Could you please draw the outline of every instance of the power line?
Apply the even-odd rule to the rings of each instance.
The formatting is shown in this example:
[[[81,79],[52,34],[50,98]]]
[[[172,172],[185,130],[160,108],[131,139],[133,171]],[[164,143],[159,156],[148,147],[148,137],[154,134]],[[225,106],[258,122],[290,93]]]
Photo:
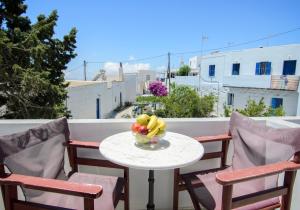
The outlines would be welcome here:
[[[143,58],[135,59],[121,61],[121,62],[125,63],[128,62],[126,63],[133,62],[134,62],[146,60],[157,59],[155,58],[165,57],[169,55],[167,54],[160,54],[162,55],[151,56]]]
[[[221,47],[217,48],[208,49],[202,52],[207,52],[212,51],[221,50],[230,48],[240,46],[249,44],[261,41],[276,37],[289,33],[294,32],[298,30],[300,30],[300,27],[296,28],[283,32],[276,33],[268,36],[263,37],[258,39],[247,41],[232,45],[228,46]],[[178,52],[172,54],[175,55],[192,54],[199,53],[203,50],[193,50],[195,51],[192,51]]]
[[[70,69],[67,69],[66,72],[67,73],[78,70],[83,67],[83,64],[81,64],[77,66]]]
[[[135,59],[126,60],[116,61],[114,62],[118,63],[120,62],[124,63],[128,63],[135,62],[139,61],[148,60],[154,59],[162,57],[167,56],[167,54],[160,54],[162,55],[158,55],[141,58]],[[107,61],[87,61],[88,64],[100,64],[107,63]]]
[[[208,52],[213,51],[222,50],[235,47],[246,45],[257,42],[261,41],[280,36],[300,30],[300,27],[299,27],[286,31],[277,33],[267,36],[253,40],[243,42],[235,44],[229,46],[225,46],[217,48],[215,48],[204,50],[200,49],[202,50],[185,51],[181,52],[170,53],[170,55],[175,56],[187,54],[194,54],[202,52]],[[129,63],[142,61],[146,60],[150,60],[162,57],[166,57],[169,55],[166,53],[164,54],[163,54],[152,56],[142,58],[126,60],[118,61],[116,63],[122,62],[123,63]],[[67,73],[78,70],[81,68],[85,67],[84,66],[83,64],[80,65],[75,67],[70,69],[71,70],[66,70],[66,74]],[[86,64],[102,64],[107,63],[107,61],[86,61]]]

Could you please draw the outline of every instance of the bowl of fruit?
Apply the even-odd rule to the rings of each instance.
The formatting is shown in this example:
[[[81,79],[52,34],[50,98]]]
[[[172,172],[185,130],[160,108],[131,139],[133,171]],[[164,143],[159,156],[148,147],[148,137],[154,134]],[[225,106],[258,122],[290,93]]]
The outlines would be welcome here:
[[[164,137],[166,128],[166,123],[161,119],[154,115],[150,116],[146,114],[142,114],[137,117],[136,122],[132,124],[131,129],[135,137],[136,143],[141,144],[146,144],[157,143]]]

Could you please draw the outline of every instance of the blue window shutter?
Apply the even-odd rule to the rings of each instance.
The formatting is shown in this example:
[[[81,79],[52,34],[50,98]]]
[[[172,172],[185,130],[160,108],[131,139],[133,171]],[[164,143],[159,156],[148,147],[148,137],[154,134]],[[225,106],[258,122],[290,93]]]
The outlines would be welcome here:
[[[266,75],[270,75],[271,73],[271,62],[267,62],[266,65]]]
[[[271,107],[274,108],[276,107],[276,99],[274,98],[272,98],[271,103]]]
[[[260,63],[256,63],[256,68],[255,73],[256,75],[260,75]]]
[[[296,67],[296,60],[290,60],[288,61],[284,61],[283,71],[283,75],[295,75]]]

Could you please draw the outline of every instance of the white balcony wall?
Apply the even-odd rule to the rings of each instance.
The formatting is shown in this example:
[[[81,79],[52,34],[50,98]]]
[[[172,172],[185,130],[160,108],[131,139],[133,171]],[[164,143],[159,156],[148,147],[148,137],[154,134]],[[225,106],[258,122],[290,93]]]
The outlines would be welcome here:
[[[129,130],[132,120],[79,120],[69,120],[69,124],[72,138],[91,141],[100,141],[106,137],[116,133]],[[192,137],[200,135],[213,135],[227,132],[228,126],[228,118],[205,118],[201,119],[166,119],[169,131],[182,133]],[[148,177],[148,171],[134,170],[130,169],[130,204],[131,210],[145,209],[145,204],[147,203],[148,187],[147,179]],[[166,171],[155,171],[155,199],[156,209],[172,209],[173,170]],[[43,123],[47,122],[47,120],[2,120],[0,123],[0,135],[4,135],[34,127]],[[266,123],[271,126],[279,128],[282,127],[300,127],[300,125],[292,123],[293,121],[298,122],[300,118],[266,118],[256,118],[261,123]],[[189,171],[209,168],[218,166],[219,161],[215,160],[206,160],[189,167],[182,169],[182,171]],[[88,172],[106,174],[117,175],[121,176],[121,172],[117,170],[97,168],[93,167],[80,167],[81,172]],[[298,208],[296,200],[299,199],[300,190],[299,176],[296,181],[296,185],[294,189],[293,204],[292,210],[297,210]],[[180,207],[191,207],[192,205],[187,192],[182,192],[180,195]],[[93,151],[89,150],[81,150],[79,153],[80,156],[86,156],[96,158],[102,158],[97,150]],[[221,147],[216,143],[210,143],[204,147],[207,152],[216,151]],[[117,209],[123,209],[122,201]],[[229,160],[232,153],[232,147],[230,147]],[[3,206],[3,202],[1,202],[0,210],[4,210]],[[290,120],[284,122],[282,119]]]
[[[271,86],[271,76],[269,75],[243,75],[237,76],[225,76],[224,78],[223,85],[226,86],[235,87],[239,87],[250,88],[248,87],[257,88],[270,88]]]

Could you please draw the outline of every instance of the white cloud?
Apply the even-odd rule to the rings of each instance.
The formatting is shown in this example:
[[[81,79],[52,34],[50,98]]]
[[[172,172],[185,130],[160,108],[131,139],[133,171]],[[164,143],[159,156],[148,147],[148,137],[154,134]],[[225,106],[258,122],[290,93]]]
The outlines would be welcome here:
[[[124,73],[130,73],[137,72],[139,70],[150,70],[150,66],[151,67],[149,63],[139,63],[133,64],[127,63],[123,63],[123,69]],[[103,67],[103,68],[106,72],[107,75],[113,75],[117,73],[118,73],[119,65],[119,63],[113,62],[106,62]]]
[[[136,58],[134,56],[130,55],[128,59],[130,60],[134,60]]]

